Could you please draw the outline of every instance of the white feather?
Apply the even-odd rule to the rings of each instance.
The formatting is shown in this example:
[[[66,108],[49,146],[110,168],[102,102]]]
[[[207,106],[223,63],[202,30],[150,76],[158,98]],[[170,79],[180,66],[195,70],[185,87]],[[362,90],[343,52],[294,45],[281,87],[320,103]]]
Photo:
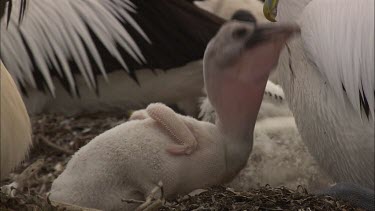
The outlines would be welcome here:
[[[307,54],[313,61],[317,68],[334,90],[338,97],[344,104],[346,99],[348,99],[356,112],[361,116],[360,95],[363,91],[369,105],[372,118],[374,118],[374,29],[374,0],[365,0],[359,1],[355,4],[348,4],[354,0],[332,0],[330,1],[314,1],[307,5],[301,18],[302,34],[303,43]],[[352,17],[358,17],[361,16],[361,21]],[[343,91],[342,85],[345,87],[346,93]],[[336,24],[341,22],[346,24]]]
[[[295,118],[297,126],[302,138],[309,150],[320,166],[336,182],[345,182],[356,183],[369,188],[374,188],[374,96],[374,62],[374,2],[370,0],[279,0],[277,22],[285,22],[298,21],[301,27],[302,34],[289,41],[288,44],[290,51],[284,50],[280,56],[279,63],[277,68],[279,80]],[[369,119],[364,118],[360,105],[361,79],[370,111]],[[347,91],[343,90],[341,82]]]
[[[265,89],[265,93],[263,99],[258,115],[256,124],[254,130],[254,144],[253,149],[247,164],[229,185],[239,190],[247,190],[251,188],[255,188],[259,185],[284,186],[295,189],[299,184],[307,187],[310,191],[314,191],[324,187],[328,187],[332,181],[319,167],[316,162],[309,153],[298,132],[294,119],[285,99],[284,92],[280,86],[268,81]],[[216,119],[216,113],[207,97],[202,99],[200,116],[202,120],[214,123]]]
[[[257,21],[262,22],[267,22],[267,19],[264,17],[263,12],[263,4],[261,1],[257,0],[206,0],[202,1],[195,1],[194,3],[198,6],[223,18],[228,19],[238,10],[240,9],[244,9],[250,11],[255,17]]]
[[[89,34],[91,30],[98,38],[109,52],[117,59],[124,69],[128,70],[128,66],[115,46],[117,45],[121,46],[136,61],[140,63],[146,61],[139,48],[131,36],[123,26],[122,21],[127,23],[135,29],[146,41],[150,42],[150,40],[130,15],[136,12],[135,5],[129,0],[96,1],[84,0],[34,0],[30,2],[27,15],[22,24],[17,29],[18,17],[18,12],[12,12],[10,25],[7,31],[6,29],[5,19],[2,20],[1,29],[2,33],[1,46],[1,53],[7,65],[17,72],[11,73],[24,85],[28,83],[35,87],[35,81],[30,69],[32,62],[31,58],[27,55],[27,47],[21,39],[25,39],[30,50],[34,57],[37,66],[40,70],[50,90],[54,93],[55,86],[52,80],[49,67],[53,65],[56,69],[59,75],[65,74],[71,90],[75,94],[75,83],[73,78],[72,71],[68,65],[68,60],[72,59],[77,65],[79,70],[90,89],[95,88],[96,86],[93,70],[89,58],[88,52],[91,54],[99,68],[105,79],[107,78],[102,59],[99,54],[92,39]],[[14,11],[18,11],[20,5],[18,1],[13,2]],[[19,35],[19,29],[23,35]],[[86,45],[88,51],[84,50]]]
[[[24,104],[15,84],[11,76],[0,61],[0,72],[1,86],[0,90],[1,94],[0,101],[1,108],[0,117],[0,129],[1,127],[0,141],[1,145],[0,150],[0,181],[6,178],[11,171],[25,158],[31,145],[32,141],[31,134],[32,134],[30,120]]]

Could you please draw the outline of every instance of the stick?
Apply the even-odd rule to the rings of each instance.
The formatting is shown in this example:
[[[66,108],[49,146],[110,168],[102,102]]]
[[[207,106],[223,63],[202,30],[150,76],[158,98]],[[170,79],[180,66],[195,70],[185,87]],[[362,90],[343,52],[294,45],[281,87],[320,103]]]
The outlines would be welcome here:
[[[74,152],[68,149],[66,149],[62,147],[51,142],[44,137],[42,136],[37,137],[45,144],[52,148],[56,150],[64,153],[70,155],[74,154]]]
[[[51,205],[52,205],[60,209],[63,208],[62,210],[77,211],[101,211],[101,210],[90,208],[81,207],[77,205],[74,205],[61,202],[53,201],[51,201]]]

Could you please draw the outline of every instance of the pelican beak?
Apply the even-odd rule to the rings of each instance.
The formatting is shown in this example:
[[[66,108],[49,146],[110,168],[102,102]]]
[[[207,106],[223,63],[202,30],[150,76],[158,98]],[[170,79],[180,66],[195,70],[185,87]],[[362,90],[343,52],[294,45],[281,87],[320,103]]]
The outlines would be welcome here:
[[[279,0],[265,0],[263,10],[263,12],[265,16],[268,20],[272,22],[276,22],[277,11],[277,7]]]
[[[288,38],[293,34],[299,34],[300,32],[300,28],[298,25],[294,24],[264,24],[256,27],[251,37],[250,36],[246,43],[246,48],[250,48],[258,44],[275,38],[275,37],[282,36],[286,39]]]

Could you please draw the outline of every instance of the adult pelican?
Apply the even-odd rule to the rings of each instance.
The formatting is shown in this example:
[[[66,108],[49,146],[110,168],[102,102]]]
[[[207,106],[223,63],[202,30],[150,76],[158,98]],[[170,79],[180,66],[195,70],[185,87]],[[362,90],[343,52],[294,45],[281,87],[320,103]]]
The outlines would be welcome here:
[[[362,205],[369,209],[374,209],[374,86],[374,0],[368,0],[356,1],[352,0],[266,0],[264,7],[265,16],[271,21],[286,22],[298,22],[301,28],[301,37],[295,38],[289,41],[279,60],[278,70],[280,83],[283,88],[290,107],[295,117],[299,131],[310,152],[321,166],[336,182],[340,183],[333,192],[354,202],[356,196],[367,197],[366,201],[361,200]],[[355,186],[340,185],[349,183],[365,187],[360,190]]]

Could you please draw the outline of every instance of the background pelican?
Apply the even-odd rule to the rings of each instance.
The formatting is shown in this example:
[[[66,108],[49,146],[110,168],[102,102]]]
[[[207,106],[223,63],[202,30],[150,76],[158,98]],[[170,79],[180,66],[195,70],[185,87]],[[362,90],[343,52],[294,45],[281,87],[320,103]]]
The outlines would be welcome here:
[[[66,0],[35,0],[29,2],[27,17],[19,27],[17,23],[18,15],[15,11],[10,17],[9,25],[5,24],[6,20],[2,20],[1,58],[22,91],[27,108],[31,114],[46,112],[61,112],[67,114],[73,114],[83,112],[94,112],[99,110],[130,109],[140,108],[151,102],[160,101],[166,103],[180,103],[187,113],[194,113],[198,108],[196,102],[201,93],[203,84],[201,59],[206,45],[224,21],[196,6],[189,0],[114,0],[108,1]],[[12,8],[17,10],[22,8],[19,1],[15,1]]]

